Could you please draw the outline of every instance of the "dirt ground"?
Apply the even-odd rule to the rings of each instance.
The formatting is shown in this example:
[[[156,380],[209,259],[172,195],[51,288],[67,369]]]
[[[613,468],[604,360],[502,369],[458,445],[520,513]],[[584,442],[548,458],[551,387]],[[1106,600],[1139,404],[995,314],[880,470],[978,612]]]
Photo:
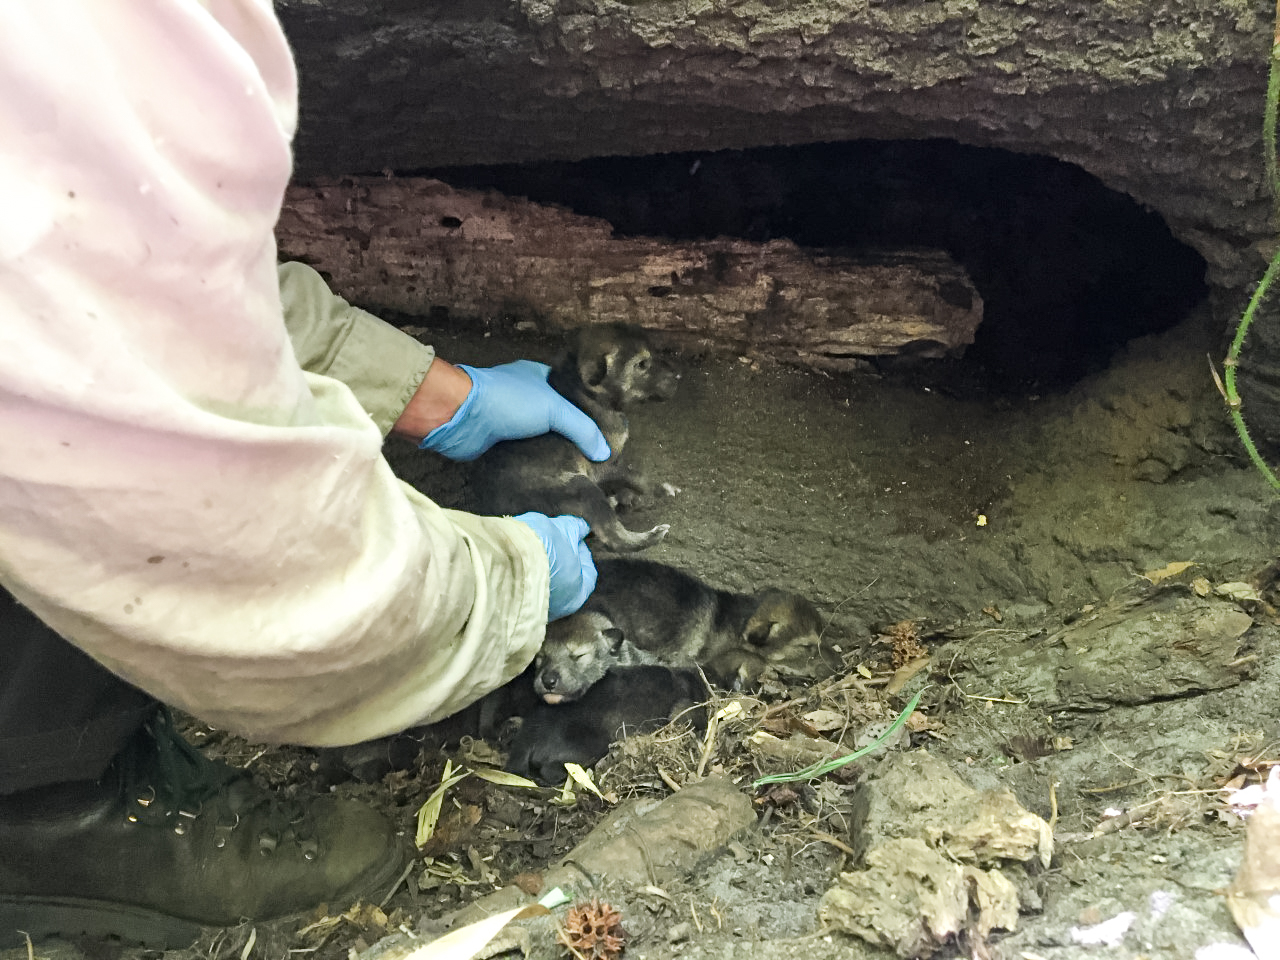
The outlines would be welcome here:
[[[680,396],[633,416],[633,441],[669,493],[640,508],[630,525],[671,524],[671,534],[647,556],[686,568],[715,585],[744,591],[777,584],[809,595],[829,620],[818,658],[783,671],[745,702],[746,715],[722,728],[708,767],[730,776],[755,801],[758,824],[723,850],[656,884],[622,885],[601,877],[604,896],[621,909],[631,958],[891,957],[894,952],[818,926],[818,901],[853,862],[849,797],[886,756],[864,759],[828,781],[780,791],[751,790],[750,779],[782,768],[749,747],[750,733],[763,726],[854,742],[867,724],[895,716],[911,695],[925,687],[912,733],[894,749],[922,748],[980,791],[1006,785],[1026,808],[1053,823],[1056,850],[1049,869],[1030,873],[1017,928],[936,955],[1061,960],[1090,956],[1188,958],[1215,944],[1243,945],[1222,895],[1240,860],[1244,826],[1223,809],[1221,786],[1252,782],[1280,757],[1280,661],[1269,567],[1280,527],[1280,503],[1243,457],[1207,371],[1206,354],[1221,351],[1200,313],[1169,333],[1132,342],[1107,369],[1054,396],[995,396],[978,389],[963,367],[937,365],[830,376],[778,366],[767,358],[682,351]],[[556,793],[495,786],[472,777],[449,791],[437,836],[382,909],[258,927],[246,955],[280,960],[294,951],[332,959],[363,952],[389,935],[429,935],[436,919],[514,880],[534,890],[539,874],[584,836],[611,806],[582,792],[574,806],[557,806]],[[625,752],[597,778],[620,797],[669,794],[657,768],[679,783],[692,778],[702,745],[688,736],[650,738]],[[195,739],[291,793],[325,789],[324,771],[306,750],[266,750],[194,726]],[[428,750],[405,772],[332,787],[385,806],[413,836],[417,809],[439,782],[444,755]],[[1252,618],[1190,665],[1171,658],[1133,623],[1186,625],[1208,605]],[[490,363],[522,356],[549,358],[555,342],[530,331],[508,335],[495,327],[484,339],[449,330],[423,332],[451,360]],[[466,505],[466,473],[395,442],[387,451],[398,473],[447,505]],[[35,957],[133,957],[141,953],[109,944],[36,944]],[[1080,932],[1127,911],[1135,916],[1115,947],[1085,945]],[[249,928],[200,944],[203,956],[241,955]],[[532,958],[563,956],[545,923],[528,934]],[[897,665],[930,661],[894,694],[884,692]],[[1216,587],[1250,581],[1259,600],[1223,599]]]

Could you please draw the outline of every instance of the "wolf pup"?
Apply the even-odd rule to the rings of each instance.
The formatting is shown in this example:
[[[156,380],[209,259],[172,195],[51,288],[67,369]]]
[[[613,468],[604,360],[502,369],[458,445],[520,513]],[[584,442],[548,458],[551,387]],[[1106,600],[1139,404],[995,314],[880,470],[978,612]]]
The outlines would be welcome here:
[[[705,688],[696,670],[644,665],[614,668],[575,703],[553,707],[540,704],[527,714],[510,748],[506,769],[544,784],[557,784],[565,778],[564,764],[569,761],[588,768],[607,754],[611,743],[626,736],[656,730],[685,712],[697,730],[705,727],[705,710],[696,706],[705,700]]]
[[[478,513],[509,516],[533,510],[552,516],[568,514],[584,517],[599,543],[613,552],[630,552],[651,547],[662,539],[670,528],[663,524],[641,533],[626,528],[615,514],[615,505],[628,506],[649,492],[649,484],[625,459],[629,425],[624,411],[638,402],[669,399],[674,393],[678,376],[669,365],[654,355],[646,335],[637,328],[620,324],[589,325],[572,332],[565,352],[553,366],[547,381],[552,387],[595,420],[609,444],[613,455],[604,464],[587,460],[572,442],[556,434],[498,443],[478,461],[471,478]]]
[[[544,642],[535,660],[534,690],[549,705],[577,700],[613,667],[639,664],[698,665],[716,685],[735,689],[756,679],[767,661],[806,642],[815,643],[823,625],[821,614],[804,596],[771,587],[753,595],[719,590],[674,567],[633,557],[597,560],[598,579],[596,589],[577,614],[549,623]]]

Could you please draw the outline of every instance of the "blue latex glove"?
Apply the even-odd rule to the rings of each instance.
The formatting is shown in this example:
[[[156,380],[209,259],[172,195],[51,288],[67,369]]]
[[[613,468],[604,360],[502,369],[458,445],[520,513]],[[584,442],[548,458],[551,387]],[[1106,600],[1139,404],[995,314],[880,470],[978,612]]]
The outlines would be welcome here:
[[[472,388],[450,421],[432,430],[419,445],[456,461],[474,460],[499,441],[532,437],[553,431],[561,434],[576,444],[589,459],[599,462],[608,459],[610,451],[606,440],[593,420],[547,384],[550,367],[527,359],[489,368],[477,368],[459,364],[472,381]]]
[[[543,514],[531,512],[519,515],[514,518],[532,528],[542,542],[548,556],[550,571],[550,594],[548,620],[555,620],[575,612],[581,607],[595,587],[597,579],[597,571],[589,550],[583,541],[590,530],[586,521],[578,517],[568,515],[551,518]]]

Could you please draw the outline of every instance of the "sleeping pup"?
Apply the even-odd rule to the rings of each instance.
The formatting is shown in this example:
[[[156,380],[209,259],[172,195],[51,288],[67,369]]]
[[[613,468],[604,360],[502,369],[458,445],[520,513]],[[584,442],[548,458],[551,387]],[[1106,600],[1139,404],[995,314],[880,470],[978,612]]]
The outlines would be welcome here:
[[[559,706],[538,705],[525,716],[508,754],[507,770],[548,785],[563,781],[566,761],[589,767],[607,754],[610,744],[629,735],[654,731],[686,711],[695,728],[705,727],[705,710],[696,706],[705,700],[705,687],[695,670],[648,665],[614,668],[577,701]]]
[[[534,690],[549,705],[577,700],[614,666],[661,664],[672,666],[700,666],[714,684],[732,690],[755,680],[769,659],[806,642],[815,643],[822,628],[822,616],[804,596],[771,587],[753,595],[716,589],[678,568],[632,557],[597,560],[598,579],[596,589],[577,614],[549,623],[543,646],[535,659]]]

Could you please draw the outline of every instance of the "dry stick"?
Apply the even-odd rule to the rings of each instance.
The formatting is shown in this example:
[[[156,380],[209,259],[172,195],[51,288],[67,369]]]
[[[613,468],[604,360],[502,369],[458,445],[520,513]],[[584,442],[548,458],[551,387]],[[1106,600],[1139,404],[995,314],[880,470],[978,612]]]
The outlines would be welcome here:
[[[716,897],[709,906],[709,910],[716,919],[717,923],[717,929],[722,930],[724,926],[724,918],[716,908]]]
[[[384,908],[399,888],[406,880],[417,865],[417,859],[411,859],[398,878],[378,904],[379,909]]]
[[[853,848],[830,833],[814,830],[809,831],[813,837],[818,840],[829,844],[851,857],[855,856],[855,852]]]
[[[871,678],[865,678],[857,674],[849,674],[843,677],[818,685],[812,689],[820,699],[833,693],[853,687],[861,689],[867,687],[884,685],[890,682],[891,677]],[[792,707],[806,703],[810,699],[810,695],[776,703],[767,707],[762,719],[767,720],[783,712]]]
[[[696,904],[693,895],[689,894],[689,902],[691,914],[694,923],[700,934],[704,932],[703,926],[696,909]]]
[[[704,776],[705,770],[715,746],[715,739],[724,708],[722,708],[711,715],[708,724],[701,755],[697,769],[696,776],[700,779]]]
[[[589,960],[582,953],[569,942],[569,934],[556,917],[552,914],[553,922],[556,928],[558,944],[568,951],[578,960]]]
[[[673,792],[677,792],[681,789],[681,785],[671,777],[672,776],[659,766],[655,768],[658,775],[662,780]]]
[[[858,592],[850,595],[838,603],[832,609],[832,614],[827,620],[819,634],[817,640],[817,651],[820,657],[822,646],[822,640],[831,624],[834,622],[835,615],[843,605],[860,596],[865,594],[880,578],[876,576]],[[1280,0],[1276,1],[1280,4]]]

